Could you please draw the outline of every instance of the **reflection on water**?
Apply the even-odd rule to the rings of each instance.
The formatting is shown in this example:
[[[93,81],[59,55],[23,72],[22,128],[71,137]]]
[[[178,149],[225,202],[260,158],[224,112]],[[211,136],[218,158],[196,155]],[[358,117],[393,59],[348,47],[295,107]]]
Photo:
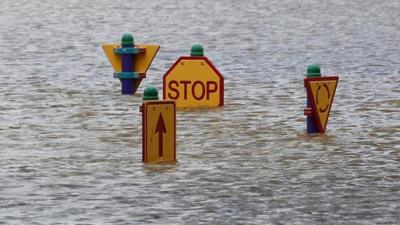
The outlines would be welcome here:
[[[398,213],[400,209],[400,136],[399,19],[400,3],[394,0],[382,1],[244,1],[135,1],[128,5],[122,1],[47,1],[2,0],[0,5],[3,10],[0,16],[0,74],[2,78],[0,113],[0,144],[2,159],[0,163],[0,222],[11,224],[224,224],[396,224],[400,221]],[[141,163],[141,115],[139,111],[143,88],[152,84],[161,92],[163,75],[179,56],[188,55],[193,43],[204,44],[205,53],[225,77],[225,107],[216,110],[182,111],[177,113],[177,163],[170,165],[145,165]],[[118,42],[123,32],[133,32],[137,43],[159,43],[161,48],[137,94],[133,96],[120,96],[120,83],[112,77],[112,69],[101,49],[103,43]],[[340,80],[326,134],[310,136],[305,133],[305,118],[302,113],[306,103],[303,82],[307,64],[320,63],[323,74],[340,75]]]

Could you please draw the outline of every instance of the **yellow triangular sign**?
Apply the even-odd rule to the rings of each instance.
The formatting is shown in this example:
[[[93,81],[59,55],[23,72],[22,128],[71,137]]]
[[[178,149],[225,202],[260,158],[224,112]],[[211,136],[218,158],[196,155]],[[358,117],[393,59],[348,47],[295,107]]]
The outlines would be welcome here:
[[[316,118],[317,126],[320,132],[324,134],[327,124],[328,120],[336,89],[338,81],[338,76],[332,77],[322,77],[306,78],[305,83],[309,96],[311,96],[312,110]]]
[[[154,58],[158,51],[160,47],[159,45],[135,45],[136,48],[144,48],[146,52],[137,54],[134,58],[134,71],[137,72],[141,74],[145,74],[147,71]],[[109,60],[113,67],[114,71],[118,73],[121,72],[121,56],[117,54],[114,53],[114,49],[122,46],[119,44],[104,44],[103,49]]]

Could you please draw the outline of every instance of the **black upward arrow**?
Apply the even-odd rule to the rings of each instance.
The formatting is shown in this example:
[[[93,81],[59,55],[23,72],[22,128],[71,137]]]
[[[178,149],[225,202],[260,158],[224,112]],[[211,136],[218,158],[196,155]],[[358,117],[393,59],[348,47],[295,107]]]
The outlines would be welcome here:
[[[161,113],[160,113],[156,127],[155,133],[158,133],[159,135],[159,157],[162,157],[163,155],[163,134],[166,133],[166,129],[164,121]]]

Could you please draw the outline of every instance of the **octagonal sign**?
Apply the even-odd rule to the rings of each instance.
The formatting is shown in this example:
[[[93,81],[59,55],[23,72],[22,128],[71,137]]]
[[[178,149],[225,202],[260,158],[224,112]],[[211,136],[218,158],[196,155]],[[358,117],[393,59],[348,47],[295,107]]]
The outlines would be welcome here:
[[[194,57],[180,57],[170,69],[166,73],[163,78],[163,98],[166,100],[175,100],[177,108],[215,107],[223,106],[224,102],[224,79],[222,75],[206,57],[200,56]]]

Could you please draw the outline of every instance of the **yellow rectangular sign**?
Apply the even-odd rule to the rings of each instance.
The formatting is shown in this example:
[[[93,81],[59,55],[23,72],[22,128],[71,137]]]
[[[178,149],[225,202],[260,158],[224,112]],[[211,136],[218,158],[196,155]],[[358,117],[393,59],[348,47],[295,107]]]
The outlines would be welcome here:
[[[142,160],[147,163],[164,162],[176,162],[176,109],[174,101],[145,101],[141,107],[142,115],[142,153]]]

